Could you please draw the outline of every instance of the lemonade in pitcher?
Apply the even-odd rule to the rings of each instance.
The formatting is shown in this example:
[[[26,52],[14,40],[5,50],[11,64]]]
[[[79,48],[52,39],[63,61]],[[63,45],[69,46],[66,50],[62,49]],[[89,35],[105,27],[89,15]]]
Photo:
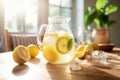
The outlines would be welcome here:
[[[74,56],[74,54],[75,48],[73,35],[70,30],[68,24],[69,18],[67,17],[56,17],[51,19],[50,17],[49,24],[49,26],[48,24],[45,30],[42,30],[41,28],[40,32],[45,32],[42,41],[41,40],[40,42],[41,38],[39,38],[39,41],[41,45],[42,49],[43,56],[44,56],[46,60],[50,63],[56,64],[60,64],[69,63],[70,61]]]

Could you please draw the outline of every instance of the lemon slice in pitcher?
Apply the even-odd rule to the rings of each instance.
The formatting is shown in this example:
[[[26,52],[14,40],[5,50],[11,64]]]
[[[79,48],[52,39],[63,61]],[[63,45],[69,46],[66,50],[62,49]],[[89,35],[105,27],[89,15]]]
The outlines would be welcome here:
[[[71,50],[73,42],[73,39],[69,37],[61,36],[63,37],[59,37],[56,44],[56,47],[58,51],[59,52],[63,54],[65,54]]]

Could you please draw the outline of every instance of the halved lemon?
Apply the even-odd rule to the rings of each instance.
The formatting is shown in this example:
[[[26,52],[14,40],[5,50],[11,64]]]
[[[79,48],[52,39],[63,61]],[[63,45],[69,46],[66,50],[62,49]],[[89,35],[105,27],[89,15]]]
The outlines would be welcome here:
[[[80,58],[85,58],[85,56],[90,54],[91,52],[90,48],[88,46],[84,45],[81,45],[83,46],[79,46],[76,50],[75,55],[75,57]]]
[[[84,50],[85,48],[85,46],[80,46],[76,49],[75,56],[75,57],[80,58],[84,58],[84,57],[86,54]]]
[[[59,37],[56,43],[56,47],[58,51],[59,52],[63,54],[65,54],[71,50],[73,42],[73,39],[69,37],[68,37],[63,36]]]
[[[24,46],[20,45],[16,47],[13,52],[13,59],[15,62],[19,64],[23,64],[30,59],[30,54],[29,50]]]
[[[80,52],[76,52],[75,57],[80,58],[84,58],[86,54],[85,51],[78,51]]]

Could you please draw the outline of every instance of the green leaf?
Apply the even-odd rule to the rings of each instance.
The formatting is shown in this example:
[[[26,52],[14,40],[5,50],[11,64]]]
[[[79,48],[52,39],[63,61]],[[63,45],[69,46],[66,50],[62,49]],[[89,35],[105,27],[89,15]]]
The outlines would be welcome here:
[[[97,9],[96,8],[92,8],[90,9],[84,13],[85,24],[86,28],[90,26],[91,25],[98,14],[97,13]]]
[[[108,2],[108,0],[97,0],[96,4],[96,8],[99,9],[104,8],[104,7]]]
[[[94,19],[94,21],[96,24],[97,28],[99,28],[100,24],[100,23],[99,19],[95,18],[97,19]]]
[[[89,14],[91,11],[91,7],[87,7],[89,8],[84,12],[84,22],[86,29],[88,25],[89,27],[90,23],[88,22]]]
[[[111,20],[110,19],[107,23],[107,27],[111,27],[114,23],[115,25],[115,21]]]
[[[84,14],[84,22],[86,29],[88,25],[89,27],[90,23],[88,21],[89,16],[89,12],[87,10]]]
[[[70,39],[69,39],[67,47],[68,50],[71,50],[73,43],[73,38],[72,38]]]
[[[103,24],[107,23],[109,21],[109,15],[108,14],[105,14],[105,12],[101,13],[101,15],[100,15],[100,20],[101,20],[101,22],[103,22]],[[104,25],[103,26],[104,26]]]
[[[84,22],[86,22],[87,21],[89,16],[89,12],[87,11],[85,11],[84,14]]]
[[[108,5],[110,6],[107,6],[105,10],[107,14],[109,14],[117,11],[118,9],[118,7],[113,5]]]

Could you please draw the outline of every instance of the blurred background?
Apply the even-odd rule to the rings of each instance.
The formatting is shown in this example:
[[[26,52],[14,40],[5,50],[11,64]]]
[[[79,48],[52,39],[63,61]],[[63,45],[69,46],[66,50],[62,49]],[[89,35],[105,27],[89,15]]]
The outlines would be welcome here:
[[[9,32],[14,32],[31,33],[37,33],[41,24],[48,23],[48,17],[57,16],[67,16],[71,18],[71,20],[69,24],[74,36],[75,40],[78,41],[79,39],[78,33],[80,28],[84,27],[84,20],[83,15],[84,17],[84,11],[90,6],[95,6],[96,0],[0,0],[0,52],[4,51],[4,29],[8,29]],[[115,47],[120,47],[120,0],[108,0],[110,1],[109,4],[111,3],[119,7],[117,12],[110,15],[110,18],[115,20],[116,22],[117,23],[110,28],[111,36],[111,42],[115,44],[117,46]]]

